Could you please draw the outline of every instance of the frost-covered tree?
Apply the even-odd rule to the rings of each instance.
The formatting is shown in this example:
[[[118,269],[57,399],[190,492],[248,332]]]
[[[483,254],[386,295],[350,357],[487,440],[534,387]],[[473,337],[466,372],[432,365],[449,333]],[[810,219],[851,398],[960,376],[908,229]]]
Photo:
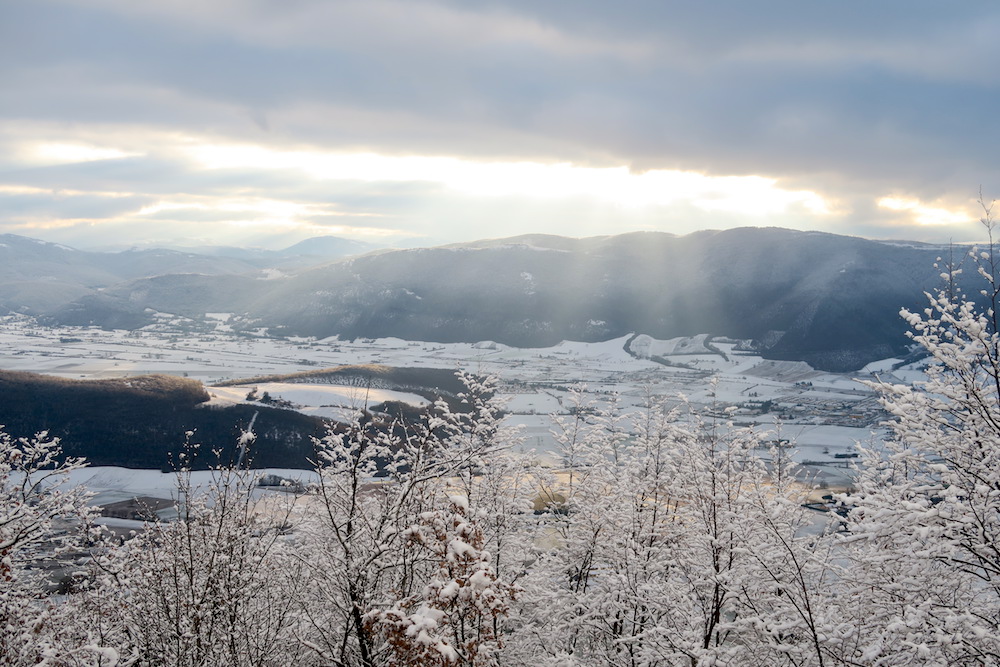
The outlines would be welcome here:
[[[510,604],[520,591],[517,586],[499,580],[492,564],[493,556],[485,549],[486,537],[471,513],[467,497],[455,495],[449,499],[450,507],[446,510],[424,512],[408,531],[403,549],[419,549],[438,567],[418,593],[394,600],[390,606],[375,608],[366,615],[366,622],[388,645],[387,665],[421,667],[458,665],[480,667],[504,664],[500,659],[500,620],[509,613]]]
[[[1000,664],[1000,338],[997,327],[999,286],[995,251],[991,245],[973,258],[984,282],[979,305],[953,291],[953,266],[944,275],[946,287],[929,296],[929,306],[921,313],[902,312],[912,328],[911,338],[930,355],[925,381],[909,385],[874,384],[891,416],[892,436],[882,450],[865,451],[857,492],[849,496],[852,562],[846,574],[865,612],[858,622],[857,660],[876,665],[933,664],[963,665]],[[992,238],[993,221],[988,208],[985,224]]]
[[[58,441],[42,433],[32,438],[13,438],[0,430],[0,655],[5,665],[103,665],[114,665],[116,658],[114,651],[99,647],[89,628],[77,621],[66,607],[47,598],[45,568],[30,568],[32,564],[43,559],[54,560],[80,549],[85,542],[93,510],[87,506],[87,495],[80,487],[69,487],[70,474],[86,465],[82,459],[62,456]]]
[[[823,664],[814,645],[817,619],[813,615],[815,574],[826,564],[821,555],[813,553],[815,539],[801,530],[809,522],[801,505],[805,488],[797,482],[790,464],[773,448],[770,467],[761,457],[764,435],[756,430],[738,426],[721,415],[708,417],[694,412],[678,420],[678,413],[660,415],[656,440],[664,440],[663,453],[671,466],[672,525],[675,537],[665,562],[666,575],[657,583],[660,596],[653,598],[657,623],[643,632],[642,665],[792,665]]]
[[[290,508],[286,500],[273,494],[262,498],[256,489],[256,476],[253,472],[224,467],[213,469],[210,483],[201,488],[195,483],[183,457],[177,476],[177,520],[148,523],[143,531],[97,558],[105,574],[77,606],[90,615],[91,625],[100,628],[104,643],[119,652],[122,665],[210,667],[260,667],[301,663],[291,602],[303,593],[298,560],[292,558],[283,534],[288,522]]]
[[[460,377],[467,388],[460,400],[468,409],[459,415],[464,425],[450,441],[450,447],[457,452],[467,452],[471,457],[471,465],[462,465],[448,481],[448,490],[466,501],[465,515],[475,527],[479,552],[488,556],[488,566],[499,587],[495,589],[509,602],[520,594],[519,582],[532,558],[534,527],[533,502],[538,498],[538,462],[533,453],[520,451],[521,440],[518,430],[504,423],[502,414],[503,402],[496,398],[498,380],[492,376],[474,376],[462,373]],[[505,636],[520,623],[512,605],[505,604],[503,613],[492,613],[492,634],[496,640],[496,647],[504,650],[497,660],[499,664],[508,664],[511,658],[506,652]]]
[[[551,503],[539,526],[539,543],[544,549],[525,578],[523,624],[516,634],[522,657],[534,653],[542,665],[690,665],[728,643],[725,623],[739,591],[729,579],[739,562],[735,548],[740,519],[731,505],[739,500],[740,480],[747,462],[738,439],[723,439],[697,422],[681,423],[677,412],[652,399],[641,413],[624,419],[614,397],[605,409],[583,405],[581,390],[569,395],[570,417],[557,419],[556,438],[568,468],[545,481]]]
[[[621,480],[614,463],[614,451],[619,442],[620,415],[615,406],[601,409],[586,402],[584,387],[574,387],[563,402],[569,416],[554,415],[555,428],[553,433],[564,467],[558,471],[537,470],[539,515],[534,539],[535,555],[524,579],[525,592],[519,605],[520,622],[512,649],[523,665],[533,658],[539,664],[571,664],[583,656],[599,660],[608,635],[599,626],[605,618],[596,601],[602,598],[604,580],[594,575],[602,568],[601,555],[613,532],[622,524],[619,509],[623,502]]]
[[[466,376],[465,411],[454,411],[443,401],[438,401],[417,420],[376,426],[367,414],[360,414],[345,431],[332,433],[318,443],[319,477],[315,506],[302,516],[300,556],[309,574],[309,588],[298,609],[309,628],[302,638],[320,664],[365,665],[392,664],[399,656],[385,614],[411,614],[411,607],[436,587],[452,590],[440,582],[443,570],[441,554],[429,537],[413,549],[415,535],[425,535],[427,521],[447,510],[456,486],[465,488],[470,515],[465,518],[483,544],[500,544],[506,533],[506,519],[486,513],[478,479],[507,445],[498,432],[498,418],[488,385]],[[439,627],[459,628],[450,613],[465,614],[458,607],[435,608]],[[460,661],[465,659],[456,635],[448,645]],[[489,563],[490,577],[495,577],[507,567]],[[444,648],[442,660],[454,657]],[[498,621],[499,614],[491,614],[490,623]]]
[[[634,665],[783,664],[791,646],[807,645],[790,664],[808,664],[810,611],[800,612],[779,598],[813,601],[804,591],[813,583],[814,563],[803,558],[815,540],[799,532],[805,521],[800,503],[801,490],[768,469],[755,452],[761,441],[756,432],[667,407],[663,401],[651,396],[646,408],[625,421],[614,401],[603,410],[578,405],[581,394],[574,394],[570,418],[559,420],[556,436],[566,459],[576,465],[549,480],[550,513],[539,523],[539,542],[544,548],[524,579],[522,625],[515,634],[522,657],[534,654],[539,665]]]
[[[768,666],[774,665],[817,666],[839,664],[854,630],[850,619],[837,604],[839,600],[840,566],[836,558],[835,533],[840,527],[839,517],[821,515],[804,509],[802,503],[811,490],[810,480],[788,455],[779,439],[770,446],[769,459],[751,464],[759,467],[748,477],[740,505],[743,527],[737,549],[742,555],[735,608],[728,624],[734,664]]]

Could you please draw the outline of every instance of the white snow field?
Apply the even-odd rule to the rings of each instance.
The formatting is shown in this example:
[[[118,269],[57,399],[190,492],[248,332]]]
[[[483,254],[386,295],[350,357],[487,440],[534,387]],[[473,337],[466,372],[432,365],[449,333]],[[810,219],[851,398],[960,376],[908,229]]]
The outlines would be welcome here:
[[[82,486],[92,494],[89,504],[95,507],[141,498],[150,498],[176,502],[181,501],[177,473],[107,466],[95,466],[72,471],[69,477],[69,486]],[[254,480],[270,474],[305,485],[318,480],[317,474],[310,470],[267,468],[247,472]],[[264,511],[275,503],[297,502],[297,497],[272,487],[258,487],[253,493],[259,511]],[[131,530],[142,530],[145,524],[142,520],[110,517],[100,517],[94,522],[125,533]],[[211,471],[192,471],[190,477],[192,491],[206,492],[211,486],[216,474]],[[168,508],[157,513],[161,519],[170,519],[176,516],[176,511]]]
[[[23,315],[0,316],[0,369],[50,374],[70,378],[102,378],[158,373],[186,376],[205,382],[214,402],[242,402],[253,388],[289,402],[294,410],[344,421],[359,408],[391,400],[421,406],[427,399],[412,393],[322,384],[276,382],[224,387],[209,386],[218,381],[297,372],[347,364],[377,364],[441,368],[495,374],[501,381],[501,393],[507,401],[508,423],[519,426],[523,445],[556,464],[550,414],[567,414],[569,389],[583,386],[588,399],[601,404],[615,393],[626,412],[639,407],[650,395],[680,403],[684,400],[708,414],[769,430],[780,416],[782,427],[776,438],[793,440],[797,449],[796,458],[835,478],[844,476],[848,454],[857,442],[879,442],[885,431],[878,426],[884,418],[874,392],[859,381],[916,382],[923,377],[918,365],[895,370],[896,358],[874,363],[854,374],[821,373],[802,362],[768,360],[737,350],[738,342],[704,335],[660,341],[640,334],[631,341],[631,354],[625,348],[632,335],[595,343],[565,341],[549,348],[515,348],[493,342],[450,344],[395,339],[279,338],[231,332],[225,312],[206,316],[210,330],[191,334],[158,325],[134,332],[81,327],[44,328]],[[115,483],[106,471],[85,482],[97,492],[162,493],[165,478],[158,471],[120,475]],[[161,315],[172,327],[177,318]]]
[[[355,412],[389,401],[396,401],[419,407],[429,404],[428,400],[416,394],[390,390],[339,385],[281,382],[269,382],[209,388],[211,403],[218,404],[249,402],[246,398],[249,392],[256,390],[258,397],[266,392],[272,399],[282,399],[291,403],[293,409],[311,415],[342,421],[349,421]]]

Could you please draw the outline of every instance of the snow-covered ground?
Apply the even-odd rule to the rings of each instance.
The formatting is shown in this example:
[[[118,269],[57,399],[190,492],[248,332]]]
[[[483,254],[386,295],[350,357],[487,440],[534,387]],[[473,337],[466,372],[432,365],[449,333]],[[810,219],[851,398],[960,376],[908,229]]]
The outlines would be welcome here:
[[[626,411],[641,406],[650,395],[680,402],[682,396],[693,405],[721,417],[723,410],[740,424],[770,428],[779,416],[782,422],[781,436],[796,442],[797,458],[839,475],[845,460],[835,455],[848,453],[856,441],[867,442],[880,438],[879,422],[883,419],[874,392],[859,381],[914,382],[923,378],[918,366],[895,369],[896,358],[874,363],[854,374],[821,373],[802,362],[771,361],[737,350],[737,342],[703,336],[662,341],[639,335],[637,356],[625,351],[629,336],[593,343],[566,341],[548,348],[515,348],[492,342],[448,344],[391,338],[344,341],[337,339],[273,338],[235,333],[228,328],[226,313],[211,313],[205,318],[209,329],[187,334],[153,328],[133,332],[74,327],[43,328],[24,316],[0,317],[0,369],[36,372],[71,378],[97,378],[159,373],[191,377],[210,385],[217,381],[296,372],[346,364],[376,364],[430,367],[494,374],[500,377],[511,424],[520,426],[524,445],[554,460],[551,413],[567,413],[569,388],[584,386],[589,399],[599,403],[616,393]],[[321,384],[259,383],[228,387],[207,387],[214,401],[245,401],[250,389],[286,400],[303,412],[342,420],[355,408],[391,400],[422,406],[427,400],[412,393]],[[145,476],[129,475],[125,491],[162,488],[158,471]],[[96,490],[101,478],[86,483]]]
[[[92,494],[89,504],[96,507],[139,498],[148,498],[176,502],[183,499],[179,497],[179,482],[178,473],[107,466],[84,468],[72,471],[69,476],[69,486],[82,486]],[[268,475],[274,475],[305,486],[318,480],[317,474],[310,470],[270,468],[251,471],[247,473],[255,480]],[[140,520],[110,517],[101,517],[95,522],[120,531],[141,530],[145,523]],[[219,474],[212,471],[195,471],[190,473],[191,490],[197,492],[207,492]],[[275,496],[278,504],[295,501],[294,496],[271,487],[258,487],[253,494],[256,500],[267,499]],[[169,518],[175,513],[168,509],[160,513],[161,518]],[[266,508],[274,503],[258,502],[257,507]]]
[[[83,485],[98,496],[99,504],[133,497],[137,494],[164,499],[176,499],[178,486],[177,473],[154,470],[141,470],[110,466],[98,466],[79,469],[70,473],[70,484],[75,485]],[[315,472],[307,470],[285,469],[274,468],[252,471],[255,476],[272,474],[306,484],[317,479]],[[195,471],[190,473],[192,487],[204,489],[210,486],[216,473],[212,471]]]
[[[210,388],[211,403],[218,404],[248,402],[247,397],[250,392],[255,392],[258,397],[268,394],[272,399],[288,401],[294,409],[307,414],[342,421],[349,421],[355,412],[389,401],[396,401],[419,407],[429,404],[428,400],[416,394],[404,392],[371,388],[322,384],[268,382]]]

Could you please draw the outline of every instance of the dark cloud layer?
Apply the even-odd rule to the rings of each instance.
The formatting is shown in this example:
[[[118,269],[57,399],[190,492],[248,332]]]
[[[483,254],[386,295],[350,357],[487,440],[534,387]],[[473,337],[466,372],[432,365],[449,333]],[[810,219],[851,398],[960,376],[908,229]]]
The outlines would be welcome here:
[[[781,179],[789,187],[819,191],[855,212],[844,216],[841,230],[892,231],[895,214],[880,220],[875,200],[890,194],[965,206],[979,187],[1000,189],[995,147],[1000,144],[1000,127],[994,118],[1000,97],[1000,5],[990,2],[720,2],[453,1],[135,2],[131,0],[36,1],[0,4],[0,124],[23,124],[68,136],[93,128],[138,138],[146,131],[314,151],[367,150],[384,154],[454,155],[485,159],[529,160],[654,169],[684,169],[719,175],[757,174]],[[198,173],[164,156],[149,156],[32,170],[22,166],[5,167],[0,182],[49,188],[70,187],[148,193],[224,194],[237,187],[268,197],[293,197],[295,175],[257,171]],[[419,203],[373,195],[367,206],[406,214],[404,201],[430,216],[421,186]]]

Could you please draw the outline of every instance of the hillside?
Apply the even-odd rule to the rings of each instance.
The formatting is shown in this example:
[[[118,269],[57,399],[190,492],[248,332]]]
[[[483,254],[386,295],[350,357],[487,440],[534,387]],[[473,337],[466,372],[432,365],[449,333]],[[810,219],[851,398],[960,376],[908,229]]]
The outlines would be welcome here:
[[[262,270],[276,268],[286,271],[293,271],[372,249],[369,245],[329,236],[308,239],[283,250],[275,251],[218,247],[190,250],[153,248],[108,252],[86,251],[13,234],[1,234],[0,239],[0,309],[39,315],[60,309],[80,299],[83,309],[102,308],[104,288],[127,281],[166,275],[235,276],[259,276]],[[136,318],[129,310],[126,317],[120,314],[111,316],[117,326],[130,327]]]
[[[42,430],[60,438],[65,455],[84,456],[93,465],[115,465],[137,468],[170,468],[184,445],[187,432],[193,431],[189,441],[201,445],[193,467],[200,468],[237,459],[237,437],[256,415],[253,429],[257,438],[250,453],[254,467],[307,468],[314,451],[310,436],[322,436],[326,431],[325,422],[293,411],[254,405],[207,407],[208,395],[200,382],[168,376],[147,376],[93,381],[69,380],[30,373],[0,371],[0,422],[13,437],[28,437]]]
[[[260,324],[281,332],[321,336],[364,337],[396,336],[406,339],[452,342],[492,340],[515,346],[548,346],[564,339],[596,342],[638,331],[662,339],[706,333],[752,340],[758,352],[775,359],[803,360],[821,369],[838,371],[859,368],[867,362],[903,352],[908,344],[898,309],[923,306],[923,293],[938,283],[934,262],[941,248],[891,245],[849,237],[774,229],[742,229],[680,236],[646,233],[580,240],[533,237],[453,247],[382,253],[316,269],[277,284],[255,301],[250,312]]]
[[[768,358],[806,361],[819,369],[840,371],[856,369],[873,360],[904,353],[908,345],[899,309],[923,307],[924,293],[939,282],[935,259],[947,249],[919,244],[886,243],[837,235],[770,228],[745,228],[678,236],[662,233],[639,233],[582,239],[535,235],[432,248],[379,252],[334,262],[273,280],[253,280],[244,276],[162,275],[119,284],[46,310],[50,322],[133,328],[150,321],[147,309],[190,316],[208,312],[236,312],[247,329],[268,328],[273,335],[385,337],[444,342],[494,341],[520,347],[548,346],[563,340],[598,341],[636,332],[663,339],[704,333],[750,340],[753,348]]]

